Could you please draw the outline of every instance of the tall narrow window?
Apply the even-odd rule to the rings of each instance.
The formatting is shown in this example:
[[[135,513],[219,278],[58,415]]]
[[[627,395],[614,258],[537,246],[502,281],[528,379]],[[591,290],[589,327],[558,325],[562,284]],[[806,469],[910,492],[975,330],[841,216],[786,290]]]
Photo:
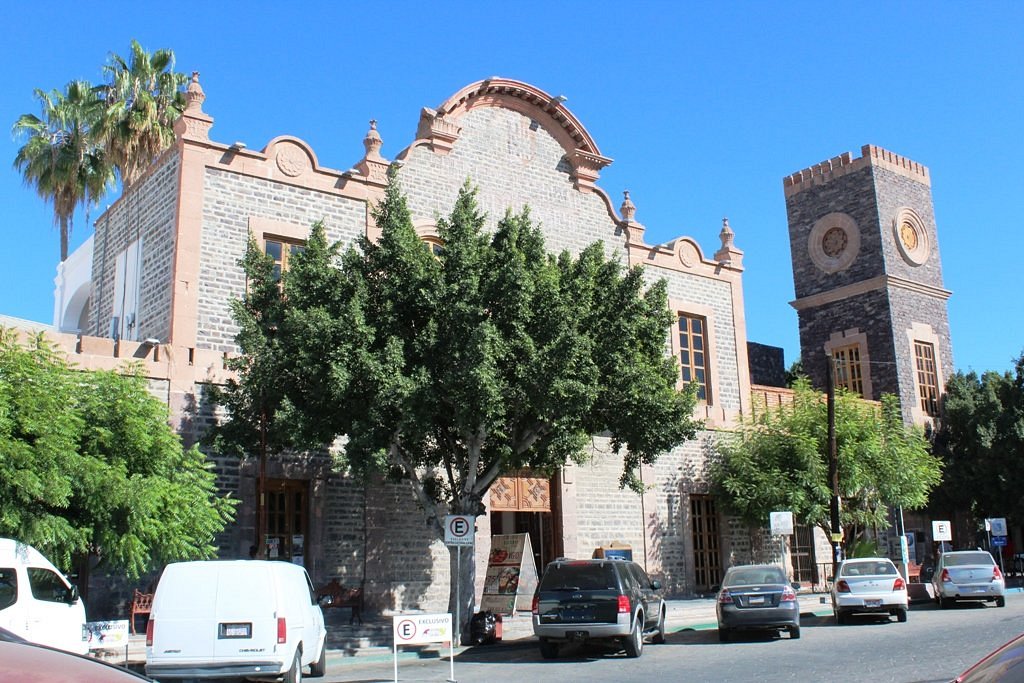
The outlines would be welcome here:
[[[917,378],[921,411],[930,416],[939,416],[938,400],[939,392],[934,350],[934,346],[930,343],[915,340],[914,344]]]
[[[851,345],[833,350],[835,381],[835,387],[842,388],[864,397],[864,389],[859,345]]]
[[[693,557],[695,576],[695,588],[699,591],[707,591],[721,582],[722,568],[720,549],[718,516],[714,498],[710,496],[692,495],[690,499],[691,509],[691,527],[693,539]]]
[[[306,246],[302,242],[267,236],[265,239],[265,253],[274,259],[274,275],[275,279],[280,279],[282,273],[288,270],[288,262],[292,256],[304,250]]]
[[[710,403],[711,389],[709,382],[707,359],[707,322],[705,318],[680,313],[678,325],[679,351],[679,357],[683,382],[685,387],[695,382],[699,400]]]

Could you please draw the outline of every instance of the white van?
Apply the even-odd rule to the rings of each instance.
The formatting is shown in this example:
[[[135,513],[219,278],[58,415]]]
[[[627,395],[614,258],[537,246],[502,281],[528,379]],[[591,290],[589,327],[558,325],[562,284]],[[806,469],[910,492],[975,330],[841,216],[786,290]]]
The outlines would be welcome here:
[[[155,592],[146,634],[146,674],[161,681],[173,679],[240,677],[275,679],[283,676],[286,683],[301,681],[304,667],[310,667],[310,677],[320,677],[326,673],[325,629],[323,615],[310,579],[303,567],[282,561],[237,560],[233,561],[195,561],[170,564],[165,568]]]
[[[15,540],[0,538],[0,626],[33,642],[80,654],[88,653],[85,606],[76,589],[51,562],[33,547]]]

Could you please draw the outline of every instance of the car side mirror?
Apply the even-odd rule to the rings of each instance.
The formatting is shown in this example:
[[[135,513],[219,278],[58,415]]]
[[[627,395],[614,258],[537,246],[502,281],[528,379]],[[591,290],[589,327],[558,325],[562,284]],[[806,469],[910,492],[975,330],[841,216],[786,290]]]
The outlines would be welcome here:
[[[333,597],[330,595],[322,595],[318,600],[319,606],[324,607],[330,607],[333,603]]]
[[[662,586],[661,582],[657,580],[652,580],[650,585],[653,590],[659,590],[663,587]]]
[[[69,589],[66,591],[64,599],[67,604],[73,604],[79,601],[80,595],[77,586],[71,585]]]
[[[790,583],[793,590],[798,592],[801,588],[801,583],[795,581]]]

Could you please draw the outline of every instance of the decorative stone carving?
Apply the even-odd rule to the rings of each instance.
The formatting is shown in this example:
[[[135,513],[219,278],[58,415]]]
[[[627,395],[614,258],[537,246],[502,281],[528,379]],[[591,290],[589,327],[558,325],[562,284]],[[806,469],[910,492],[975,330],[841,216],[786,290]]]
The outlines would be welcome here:
[[[191,80],[185,92],[186,106],[180,117],[173,123],[173,129],[177,137],[201,141],[209,141],[209,132],[213,124],[213,119],[202,111],[202,106],[206,96],[199,82],[199,72],[193,70]]]
[[[389,163],[380,153],[383,141],[376,127],[376,120],[370,120],[370,128],[363,140],[365,151],[364,157],[355,167],[369,182],[382,186],[386,185],[387,179],[387,170]]]
[[[850,266],[857,257],[860,247],[860,232],[855,220],[847,214],[835,212],[825,215],[816,221],[810,232],[807,245],[808,253],[812,261],[819,269],[828,274],[832,274],[844,270]]]
[[[897,247],[903,259],[911,266],[919,266],[924,264],[930,256],[930,243],[927,230],[922,219],[913,209],[902,207],[897,213],[892,224],[893,232]]]
[[[421,111],[420,120],[417,131],[417,138],[429,140],[434,151],[443,155],[448,154],[461,133],[461,127],[456,123],[435,110],[425,106]]]
[[[635,216],[636,208],[633,202],[631,201],[629,191],[625,189],[624,194],[624,199],[620,207],[620,212],[625,222],[633,222]]]
[[[742,259],[744,252],[736,247],[734,243],[735,234],[730,225],[727,217],[723,217],[722,222],[723,225],[719,235],[721,242],[721,248],[715,253],[714,258],[721,266],[736,269],[742,269]]]
[[[281,172],[290,177],[296,177],[307,171],[310,167],[309,159],[305,151],[295,144],[287,143],[279,144],[276,150],[276,163]]]
[[[677,246],[677,255],[681,263],[688,268],[692,268],[698,264],[701,260],[700,254],[696,246],[691,242],[687,240],[680,240]]]

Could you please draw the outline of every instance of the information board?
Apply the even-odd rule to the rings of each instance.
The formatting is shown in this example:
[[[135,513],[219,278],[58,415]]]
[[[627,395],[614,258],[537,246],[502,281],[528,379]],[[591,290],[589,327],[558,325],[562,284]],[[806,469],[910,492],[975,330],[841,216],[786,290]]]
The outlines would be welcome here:
[[[532,598],[538,582],[538,575],[528,534],[493,535],[488,561],[488,565],[480,607],[481,611],[490,611],[496,614],[514,615],[517,610],[526,611],[531,609]]]

